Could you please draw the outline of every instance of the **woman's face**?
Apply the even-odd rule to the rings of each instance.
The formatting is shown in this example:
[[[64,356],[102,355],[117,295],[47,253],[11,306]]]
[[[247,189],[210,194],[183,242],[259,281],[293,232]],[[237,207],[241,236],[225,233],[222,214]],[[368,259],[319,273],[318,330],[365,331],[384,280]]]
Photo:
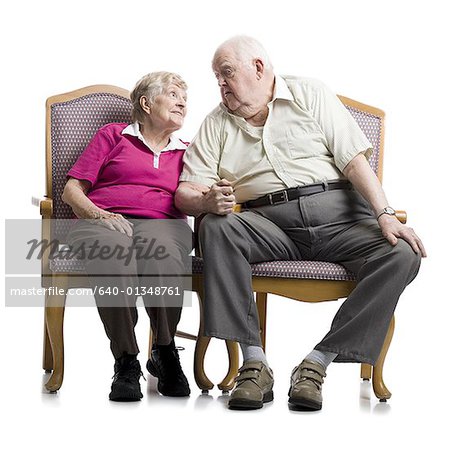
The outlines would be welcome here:
[[[186,113],[186,104],[187,98],[186,91],[174,84],[170,84],[163,93],[159,95],[155,98],[154,103],[151,107],[150,115],[150,119],[153,125],[162,129],[175,131],[182,127]]]

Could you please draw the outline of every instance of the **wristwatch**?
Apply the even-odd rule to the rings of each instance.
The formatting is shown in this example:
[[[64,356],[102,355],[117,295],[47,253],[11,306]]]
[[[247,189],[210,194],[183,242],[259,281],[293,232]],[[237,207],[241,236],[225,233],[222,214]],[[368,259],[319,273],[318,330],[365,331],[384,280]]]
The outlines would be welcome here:
[[[384,208],[383,208],[381,212],[377,215],[377,220],[383,215],[385,214],[393,216],[395,216],[395,211],[392,207],[388,206]]]

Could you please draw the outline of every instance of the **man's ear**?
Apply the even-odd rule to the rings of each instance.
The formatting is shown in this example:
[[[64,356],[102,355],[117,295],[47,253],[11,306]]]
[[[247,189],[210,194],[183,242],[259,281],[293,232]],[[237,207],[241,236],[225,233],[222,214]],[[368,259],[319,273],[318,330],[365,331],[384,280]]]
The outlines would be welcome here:
[[[254,64],[255,62],[256,71],[256,75],[258,80],[259,80],[263,77],[265,69],[264,62],[260,59],[255,59]]]

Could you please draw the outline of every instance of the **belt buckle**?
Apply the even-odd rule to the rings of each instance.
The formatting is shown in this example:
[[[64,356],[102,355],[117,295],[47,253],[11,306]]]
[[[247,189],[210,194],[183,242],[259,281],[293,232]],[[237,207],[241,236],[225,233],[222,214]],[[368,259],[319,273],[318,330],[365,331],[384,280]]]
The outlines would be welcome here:
[[[269,205],[270,204],[271,205],[282,202],[287,202],[289,201],[288,194],[286,190],[283,190],[283,191],[275,193],[272,193],[268,194]],[[281,195],[280,199],[274,198],[275,196],[279,196]]]

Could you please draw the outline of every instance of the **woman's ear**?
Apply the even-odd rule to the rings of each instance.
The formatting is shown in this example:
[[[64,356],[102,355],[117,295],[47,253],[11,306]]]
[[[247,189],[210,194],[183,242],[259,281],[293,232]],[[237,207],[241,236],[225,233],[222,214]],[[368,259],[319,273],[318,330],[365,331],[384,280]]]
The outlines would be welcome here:
[[[151,110],[151,107],[147,97],[143,96],[141,96],[139,101],[142,109],[145,113],[150,114]]]

